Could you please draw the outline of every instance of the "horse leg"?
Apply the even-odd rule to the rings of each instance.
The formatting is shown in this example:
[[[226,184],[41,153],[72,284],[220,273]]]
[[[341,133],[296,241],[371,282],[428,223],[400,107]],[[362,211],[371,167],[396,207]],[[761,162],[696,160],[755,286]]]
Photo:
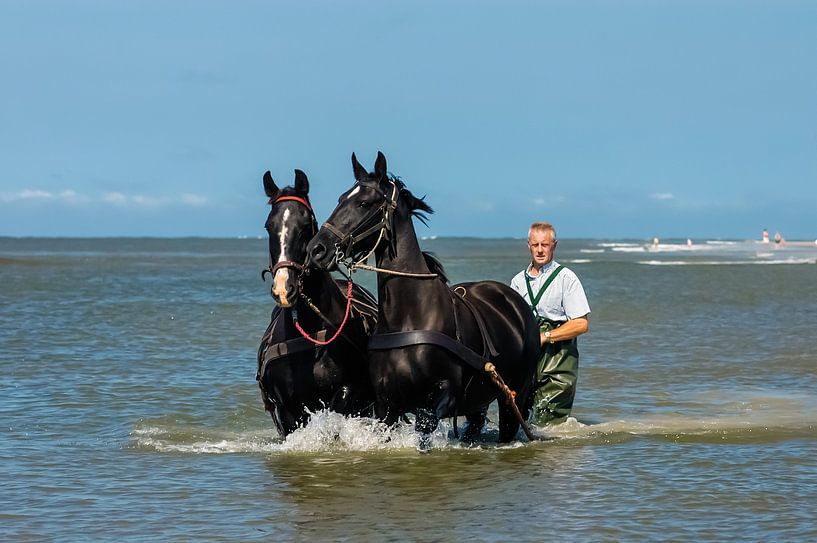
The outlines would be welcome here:
[[[350,407],[354,403],[355,395],[349,385],[343,385],[334,393],[329,403],[329,407],[332,411],[346,415],[349,414]]]
[[[383,401],[375,401],[373,409],[375,418],[386,425],[390,429],[394,428],[402,417],[405,421],[405,415],[401,413],[398,409]],[[385,442],[388,443],[391,439],[390,435],[386,435]]]
[[[415,422],[415,429],[420,435],[418,449],[421,452],[429,452],[431,441],[431,435],[436,429],[440,419],[447,414],[455,411],[455,403],[453,395],[451,393],[451,386],[449,380],[442,380],[437,382],[428,397],[428,404],[431,408],[421,408],[417,410]]]
[[[480,435],[487,421],[487,412],[489,404],[486,404],[485,406],[474,412],[466,414],[466,425],[462,433],[461,442],[467,443],[469,444],[474,442]]]
[[[516,436],[520,428],[520,424],[511,406],[507,404],[504,400],[500,398],[499,403],[499,443],[507,443],[513,440]]]
[[[417,410],[415,422],[415,430],[419,433],[418,451],[422,453],[429,453],[431,442],[431,436],[438,426],[439,419],[433,411],[429,409],[422,408]]]

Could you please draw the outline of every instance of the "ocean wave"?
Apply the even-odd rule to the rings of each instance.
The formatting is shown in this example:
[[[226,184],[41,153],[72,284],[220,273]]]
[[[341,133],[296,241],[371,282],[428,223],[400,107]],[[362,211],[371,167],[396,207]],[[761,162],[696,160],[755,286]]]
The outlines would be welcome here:
[[[566,263],[579,264],[581,264],[589,263],[594,262],[590,259],[568,259],[563,261]]]
[[[599,243],[595,245],[602,247],[641,247],[643,244],[634,243],[612,242],[605,243]]]
[[[760,265],[813,264],[817,262],[812,258],[790,258],[788,259],[766,260],[721,260],[717,261],[713,260],[709,261],[681,260],[646,260],[638,261],[638,264],[656,266],[696,266],[739,265]]]
[[[583,253],[604,253],[605,251],[605,249],[581,249],[580,252]]]

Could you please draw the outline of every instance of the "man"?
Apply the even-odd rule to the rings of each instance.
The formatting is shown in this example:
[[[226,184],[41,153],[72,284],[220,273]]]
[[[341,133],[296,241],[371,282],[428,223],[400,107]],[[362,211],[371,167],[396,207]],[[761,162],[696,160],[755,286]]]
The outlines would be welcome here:
[[[536,222],[531,225],[528,236],[528,245],[531,256],[531,264],[512,279],[511,287],[522,295],[531,307],[540,325],[540,339],[542,348],[537,368],[535,390],[533,398],[534,421],[538,424],[553,424],[564,422],[570,413],[575,396],[579,356],[576,337],[588,331],[588,318],[590,308],[581,283],[573,271],[558,264],[553,258],[558,241],[554,227],[550,223]]]

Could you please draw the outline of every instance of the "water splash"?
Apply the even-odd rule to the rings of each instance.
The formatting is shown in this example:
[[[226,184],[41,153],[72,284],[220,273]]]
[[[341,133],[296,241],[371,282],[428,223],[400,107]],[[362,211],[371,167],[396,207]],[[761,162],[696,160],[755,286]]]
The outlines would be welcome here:
[[[813,435],[817,430],[817,403],[807,395],[788,394],[782,395],[764,391],[744,391],[740,394],[730,395],[721,391],[700,394],[687,400],[705,407],[698,414],[688,407],[681,409],[675,404],[668,404],[664,413],[644,414],[607,421],[580,421],[573,417],[558,425],[532,425],[531,429],[540,440],[529,444],[521,432],[511,444],[497,444],[499,433],[495,408],[489,412],[489,421],[479,440],[471,445],[462,444],[454,433],[450,420],[443,420],[432,435],[431,446],[433,450],[459,449],[490,450],[500,448],[534,447],[581,441],[589,443],[617,442],[642,437],[655,437],[679,440],[771,440],[799,435]],[[409,451],[418,448],[418,436],[412,423],[402,422],[392,427],[374,419],[349,417],[327,410],[313,412],[308,424],[282,439],[275,430],[267,426],[238,431],[232,429],[200,427],[194,421],[160,420],[141,422],[130,433],[130,448],[161,452],[197,454],[267,454],[334,453],[370,451]]]

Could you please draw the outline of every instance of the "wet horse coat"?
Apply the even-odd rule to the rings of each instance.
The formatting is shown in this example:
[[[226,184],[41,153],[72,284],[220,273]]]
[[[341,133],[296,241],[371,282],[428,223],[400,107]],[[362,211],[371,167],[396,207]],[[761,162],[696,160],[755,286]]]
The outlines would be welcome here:
[[[400,181],[387,175],[385,157],[379,152],[374,173],[369,173],[352,157],[356,183],[340,197],[339,204],[308,247],[311,263],[329,270],[340,259],[347,258],[357,262],[370,252],[375,253],[377,268],[399,272],[378,271],[378,319],[370,355],[370,372],[376,396],[375,413],[382,420],[392,424],[405,412],[416,412],[416,429],[427,437],[436,428],[439,418],[468,414],[479,430],[484,421],[479,416],[498,395],[498,389],[488,378],[447,348],[431,343],[384,349],[377,339],[392,333],[419,330],[444,334],[493,363],[507,384],[517,393],[516,402],[522,412],[527,410],[539,348],[538,327],[530,309],[521,297],[507,285],[492,281],[465,283],[451,287],[447,284],[440,264],[420,250],[411,217],[433,212],[429,206],[412,195]],[[509,406],[500,402],[500,441],[509,441],[516,436],[519,425]]]
[[[272,206],[265,225],[269,238],[270,272],[273,276],[271,292],[278,303],[258,350],[258,365],[257,378],[266,410],[270,413],[280,433],[284,437],[309,420],[309,414],[325,407],[347,415],[370,414],[374,398],[368,372],[367,340],[375,321],[375,301],[369,293],[355,285],[349,317],[338,338],[328,345],[317,345],[304,338],[295,326],[296,320],[311,337],[323,341],[337,332],[337,328],[343,320],[347,304],[345,283],[341,288],[328,272],[304,269],[307,243],[318,229],[308,196],[309,184],[305,174],[296,169],[295,186],[278,189],[268,171],[264,177],[264,188]]]

